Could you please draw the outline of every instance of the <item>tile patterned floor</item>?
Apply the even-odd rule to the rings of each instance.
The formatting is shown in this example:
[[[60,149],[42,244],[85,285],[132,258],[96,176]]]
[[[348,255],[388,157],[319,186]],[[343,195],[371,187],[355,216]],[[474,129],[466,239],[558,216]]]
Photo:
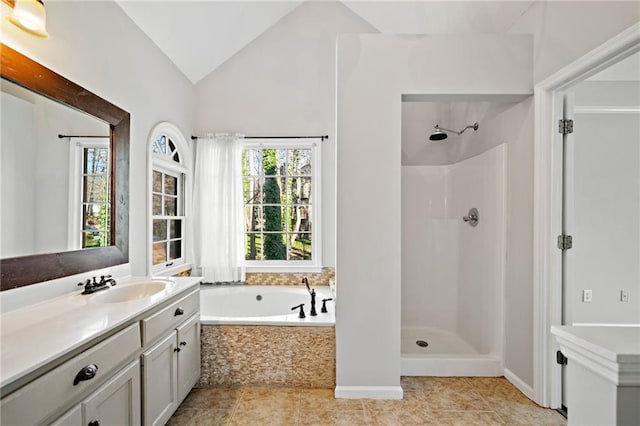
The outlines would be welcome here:
[[[402,377],[401,382],[404,392],[404,399],[396,401],[384,400],[354,400],[334,399],[332,389],[258,388],[254,387],[232,388],[215,387],[194,389],[169,421],[168,426],[223,425],[262,426],[271,425],[294,425],[301,426],[342,425],[346,426],[375,425],[566,425],[566,420],[554,410],[541,408],[527,398],[504,378],[462,378]]]

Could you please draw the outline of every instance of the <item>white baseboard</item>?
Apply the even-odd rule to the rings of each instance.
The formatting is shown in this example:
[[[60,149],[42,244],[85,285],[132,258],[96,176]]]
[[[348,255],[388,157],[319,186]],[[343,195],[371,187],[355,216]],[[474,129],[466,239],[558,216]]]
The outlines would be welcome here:
[[[509,369],[505,368],[504,371],[504,377],[517,388],[526,396],[533,401],[534,400],[533,395],[533,388],[527,384]]]
[[[336,386],[334,393],[336,398],[349,399],[381,399],[398,400],[403,399],[403,391],[401,386]]]

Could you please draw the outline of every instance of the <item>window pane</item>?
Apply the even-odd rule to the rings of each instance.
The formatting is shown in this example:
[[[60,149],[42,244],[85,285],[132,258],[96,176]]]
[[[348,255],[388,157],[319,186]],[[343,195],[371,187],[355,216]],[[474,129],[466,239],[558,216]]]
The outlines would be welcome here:
[[[246,235],[245,258],[247,260],[262,260],[262,235],[255,233],[250,233]]]
[[[84,148],[83,174],[98,175],[106,175],[108,172],[108,148]]]
[[[178,199],[177,197],[165,196],[164,205],[164,214],[167,216],[176,216],[177,214],[177,207]]]
[[[180,159],[179,154],[178,152],[175,152],[172,158],[173,158],[173,159],[176,163],[180,163]]]
[[[289,161],[287,170],[289,175],[311,175],[311,149],[293,149],[288,151],[288,155]]]
[[[153,241],[157,241],[166,240],[167,238],[167,221],[165,220],[153,220]]]
[[[262,202],[265,204],[280,204],[284,202],[285,194],[282,190],[285,186],[280,184],[284,182],[284,178],[266,177],[264,179],[263,194],[263,198]]]
[[[167,242],[162,242],[160,243],[154,243],[153,246],[152,262],[154,266],[155,265],[160,264],[166,262],[167,258]]]
[[[178,241],[173,241],[169,242],[169,259],[172,260],[177,259],[181,257],[181,246],[182,240],[176,240]]]
[[[154,194],[152,198],[153,198],[152,203],[153,204],[152,209],[152,214],[155,215],[162,215],[162,196],[160,195]]]
[[[275,231],[280,232],[283,228],[283,206],[263,206],[263,217],[264,221],[263,226],[264,231]]]
[[[169,220],[170,229],[169,233],[169,237],[170,239],[181,238],[182,236],[182,220]]]
[[[264,245],[263,252],[265,260],[286,260],[286,246],[283,234],[279,233],[265,233],[263,239],[264,237]]]
[[[166,137],[163,135],[162,135],[158,137],[157,142],[159,148],[161,153],[165,153],[167,152],[166,145]]]
[[[290,236],[289,260],[312,260],[311,245],[311,233],[305,233],[303,234],[294,234]]]
[[[286,150],[264,149],[262,153],[263,169],[265,175],[279,175],[285,172],[286,156]]]
[[[154,170],[153,173],[153,192],[160,193],[162,192],[162,173]]]
[[[307,204],[311,203],[311,193],[312,191],[311,178],[305,177],[300,177],[296,178],[291,178],[287,179],[287,186],[289,193],[289,198],[288,203],[297,204]]]
[[[244,204],[260,204],[262,201],[262,186],[263,178],[253,178],[249,177],[243,179],[243,186]]]
[[[172,153],[177,150],[176,149],[175,145],[171,139],[168,139],[169,149],[169,153]]]
[[[82,235],[83,248],[103,247],[109,245],[108,234],[104,232],[83,232]]]
[[[108,223],[107,216],[107,206],[104,204],[86,204],[81,208],[83,209],[82,213],[83,217],[82,218],[83,230],[90,231],[95,231],[104,230],[108,227],[107,224]]]
[[[243,175],[248,176],[258,176],[262,175],[262,152],[258,149],[249,149],[243,151]]]
[[[245,206],[245,232],[253,232],[262,230],[263,226],[262,209],[260,206],[252,206]]]
[[[177,195],[177,189],[178,181],[177,177],[176,177],[169,175],[165,175],[164,178],[165,184],[164,193],[170,195]]]
[[[106,176],[85,176],[83,179],[83,202],[107,202],[107,194],[108,184]]]

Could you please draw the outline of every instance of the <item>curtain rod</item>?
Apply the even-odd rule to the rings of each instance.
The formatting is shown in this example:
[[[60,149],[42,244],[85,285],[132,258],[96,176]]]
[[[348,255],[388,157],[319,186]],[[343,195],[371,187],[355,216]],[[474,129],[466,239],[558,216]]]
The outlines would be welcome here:
[[[110,138],[110,136],[88,135],[68,135],[58,134],[58,138],[60,139],[69,138],[69,139],[74,138]]]
[[[315,139],[320,138],[322,141],[330,139],[328,135],[324,135],[320,136],[245,136],[244,139],[304,139],[311,138]],[[199,139],[200,137],[191,135],[191,139],[194,140]]]

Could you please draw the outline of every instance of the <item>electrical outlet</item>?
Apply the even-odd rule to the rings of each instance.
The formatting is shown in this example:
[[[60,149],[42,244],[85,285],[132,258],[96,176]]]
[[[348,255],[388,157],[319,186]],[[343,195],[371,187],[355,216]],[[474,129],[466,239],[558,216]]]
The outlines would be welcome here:
[[[582,293],[582,301],[587,303],[592,302],[592,290],[588,289],[584,289]]]
[[[620,302],[629,302],[629,291],[627,290],[622,289],[620,292]]]

